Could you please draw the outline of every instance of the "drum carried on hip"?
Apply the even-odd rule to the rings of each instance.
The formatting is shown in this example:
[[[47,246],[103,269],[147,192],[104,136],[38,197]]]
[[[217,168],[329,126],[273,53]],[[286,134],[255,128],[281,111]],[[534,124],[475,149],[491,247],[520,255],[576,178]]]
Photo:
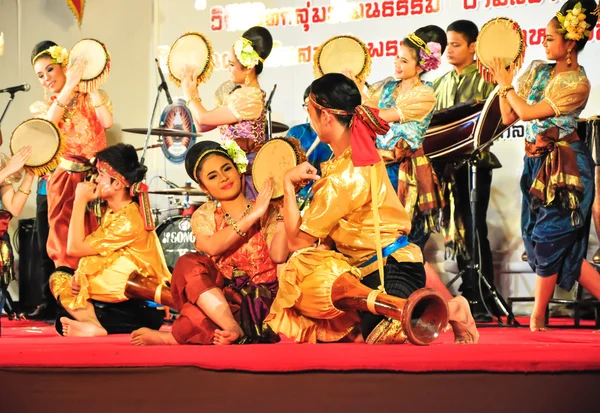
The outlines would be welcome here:
[[[341,73],[348,68],[359,80],[365,80],[369,74],[371,69],[371,58],[367,47],[361,40],[353,36],[347,35],[333,37],[321,44],[316,51],[314,56],[313,69],[315,78],[319,78],[325,74],[332,73]]]
[[[79,41],[72,47],[69,53],[69,65],[73,64],[77,58],[82,58],[86,62],[79,86],[80,92],[89,93],[98,90],[106,80],[110,72],[111,61],[109,52],[103,43],[95,39],[87,38]]]
[[[424,139],[423,148],[426,155],[433,159],[450,159],[462,157],[470,154],[473,149],[502,135],[511,125],[503,125],[502,120],[497,86],[485,102],[469,101],[435,112]]]
[[[24,168],[30,171],[37,176],[43,176],[56,168],[65,149],[65,141],[58,127],[53,123],[41,118],[33,118],[23,122],[13,131],[10,142],[10,147],[11,155],[13,155],[26,146],[34,143],[31,157],[25,164]]]
[[[182,35],[171,46],[167,60],[167,65],[171,79],[177,87],[180,87],[186,67],[188,66],[195,70],[198,75],[197,80],[197,84],[207,81],[212,74],[213,68],[213,49],[211,43],[203,34],[195,32],[190,32]]]
[[[252,168],[252,179],[256,190],[260,193],[267,179],[273,178],[273,192],[272,199],[277,199],[283,197],[283,178],[285,173],[296,166],[307,160],[306,156],[301,148],[298,140],[291,138],[274,138],[264,144],[257,153]],[[303,184],[296,187],[298,191],[304,186]]]

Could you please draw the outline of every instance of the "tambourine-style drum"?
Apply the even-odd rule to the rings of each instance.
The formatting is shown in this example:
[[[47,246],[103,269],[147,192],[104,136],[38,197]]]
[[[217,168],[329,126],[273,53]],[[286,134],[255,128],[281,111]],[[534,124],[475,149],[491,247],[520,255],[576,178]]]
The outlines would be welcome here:
[[[168,268],[172,272],[178,259],[186,253],[196,251],[194,246],[195,238],[192,232],[190,216],[175,216],[167,219],[155,229],[159,239]]]
[[[183,35],[176,40],[171,47],[169,53],[167,60],[167,64],[171,80],[179,87],[183,78],[183,74],[186,66],[190,66],[195,69],[198,74],[197,84],[207,81],[212,74],[213,68],[213,49],[211,43],[203,34],[195,32],[191,32]]]
[[[269,178],[273,178],[274,182],[272,199],[277,199],[283,197],[283,177],[286,172],[303,162],[307,159],[305,154],[301,148],[298,140],[291,138],[274,138],[265,143],[260,149],[256,155],[252,169],[252,177],[255,188],[260,193],[265,183]],[[301,190],[302,185],[296,188]]]
[[[469,101],[435,112],[429,127],[425,135],[423,146],[425,154],[432,158],[448,159],[457,158],[470,154],[479,145],[486,143],[504,133],[511,125],[503,125],[499,103],[498,88],[496,88],[485,102]]]
[[[493,65],[493,59],[499,57],[503,59],[504,65],[508,68],[511,64],[515,64],[516,69],[520,68],[523,62],[526,46],[522,30],[518,23],[511,19],[503,17],[498,17],[487,22],[481,29],[477,38],[476,45],[476,52],[478,67],[482,76],[486,81],[491,82],[493,77],[490,70]]]
[[[10,149],[12,156],[27,145],[33,145],[31,158],[25,163],[25,169],[29,170],[37,176],[42,176],[55,169],[58,165],[65,146],[65,141],[58,127],[53,123],[44,119],[38,118],[32,118],[21,123],[12,133],[10,144]]]
[[[321,44],[314,55],[313,69],[315,78],[319,78],[325,74],[332,73],[341,73],[348,68],[358,79],[362,80],[366,79],[370,72],[371,68],[371,58],[368,49],[364,43],[356,37],[347,35],[333,37]]]
[[[69,53],[69,64],[73,64],[77,58],[83,58],[86,62],[79,87],[80,91],[88,93],[98,90],[106,80],[110,72],[110,66],[111,62],[110,55],[106,47],[102,42],[91,38],[87,38],[79,41],[72,47]]]

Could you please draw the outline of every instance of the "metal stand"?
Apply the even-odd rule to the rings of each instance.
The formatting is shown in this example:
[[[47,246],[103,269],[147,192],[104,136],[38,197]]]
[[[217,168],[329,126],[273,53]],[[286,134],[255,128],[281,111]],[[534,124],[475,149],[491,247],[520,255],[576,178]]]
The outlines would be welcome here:
[[[482,282],[493,298],[498,308],[507,318],[507,324],[512,325],[519,326],[512,311],[502,296],[497,290],[493,282],[488,281],[481,271],[479,252],[480,246],[476,224],[477,222],[477,204],[478,200],[477,189],[477,158],[481,151],[490,146],[495,139],[493,139],[475,148],[467,158],[457,164],[454,169],[457,170],[468,163],[469,167],[470,208],[471,212],[471,226],[472,230],[471,237],[471,252],[469,262],[466,267],[457,274],[446,286],[448,287],[461,277],[466,273],[471,273],[471,286],[472,291],[479,291],[479,297],[487,312],[491,314],[490,309],[486,306],[481,286]],[[497,320],[499,324],[504,324],[499,316]]]
[[[272,131],[271,104],[274,94],[276,90],[277,84],[275,84],[272,90],[266,103],[267,119],[267,132],[266,141],[268,141],[272,139]]]
[[[9,100],[6,105],[1,117],[0,118],[0,125],[2,124],[2,120],[3,120],[10,106],[14,99],[15,93],[13,92],[14,93],[10,93],[10,97]]]

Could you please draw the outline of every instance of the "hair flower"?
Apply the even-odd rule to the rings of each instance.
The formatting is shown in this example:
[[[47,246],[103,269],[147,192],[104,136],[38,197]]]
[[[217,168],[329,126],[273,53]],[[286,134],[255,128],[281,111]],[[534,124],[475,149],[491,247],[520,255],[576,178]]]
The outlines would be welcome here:
[[[228,140],[221,143],[221,147],[226,151],[228,155],[232,160],[236,167],[239,173],[245,173],[247,169],[249,162],[247,158],[246,154],[234,140]]]
[[[253,68],[260,62],[265,62],[258,54],[254,49],[251,41],[243,37],[239,37],[236,41],[233,46],[234,52],[237,58],[243,66],[249,69]]]
[[[436,42],[428,42],[425,47],[420,49],[419,58],[420,56],[419,64],[425,71],[429,71],[437,69],[440,66],[442,54],[441,53],[441,47],[440,43]]]
[[[574,9],[567,10],[566,16],[559,12],[555,14],[561,27],[558,32],[564,35],[565,39],[570,40],[579,41],[585,37],[589,37],[591,33],[589,30],[590,24],[585,21],[586,17],[586,9],[582,7],[581,2],[577,2],[573,8]]]

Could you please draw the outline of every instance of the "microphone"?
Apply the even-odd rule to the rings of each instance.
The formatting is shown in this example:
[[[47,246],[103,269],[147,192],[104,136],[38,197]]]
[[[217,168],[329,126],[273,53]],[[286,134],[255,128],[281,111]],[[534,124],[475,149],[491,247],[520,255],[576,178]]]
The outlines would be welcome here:
[[[156,57],[155,60],[157,66],[158,72],[162,82],[160,86],[164,91],[169,105],[172,105],[173,103],[165,78],[159,63],[159,61]]]
[[[16,86],[9,87],[4,89],[0,89],[0,93],[6,93],[13,94],[19,91],[24,91],[26,92],[30,90],[30,85],[26,83]]]
[[[271,103],[272,100],[276,90],[277,84],[275,84],[266,103],[265,107],[268,108],[270,107]]]
[[[170,187],[175,189],[179,189],[180,188],[178,185],[162,176],[158,176],[160,180],[161,180],[165,183]]]

